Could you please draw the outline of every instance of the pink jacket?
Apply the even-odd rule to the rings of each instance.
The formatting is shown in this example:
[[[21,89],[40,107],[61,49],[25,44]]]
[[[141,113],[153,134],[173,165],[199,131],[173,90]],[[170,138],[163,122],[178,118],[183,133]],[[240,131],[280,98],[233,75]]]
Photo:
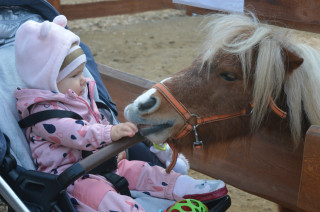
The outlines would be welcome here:
[[[110,125],[106,118],[101,116],[95,102],[93,100],[93,96],[95,81],[88,81],[88,90],[91,102],[91,107],[83,97],[79,96],[70,90],[65,94],[45,90],[33,89],[16,89],[15,94],[17,101],[16,105],[20,118],[24,118],[30,114],[41,111],[55,109],[72,111],[77,113],[84,119],[80,121],[70,118],[55,118],[40,122],[33,126],[26,129],[26,137],[29,142],[34,161],[39,171],[55,174],[59,174],[76,162],[82,159],[82,150],[92,151],[102,147],[112,142],[110,132],[113,125]]]

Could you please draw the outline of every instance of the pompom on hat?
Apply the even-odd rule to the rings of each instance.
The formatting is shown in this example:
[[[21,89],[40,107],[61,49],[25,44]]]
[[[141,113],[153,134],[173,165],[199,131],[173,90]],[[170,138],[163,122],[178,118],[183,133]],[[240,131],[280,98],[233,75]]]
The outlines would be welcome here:
[[[46,21],[39,23],[31,20],[24,23],[20,26],[16,33],[15,44],[16,68],[24,83],[30,88],[49,90],[58,92],[57,83],[64,78],[81,64],[86,62],[86,56],[79,45],[80,41],[79,37],[69,30],[65,29],[67,23],[66,16],[60,15],[54,18],[53,22]]]

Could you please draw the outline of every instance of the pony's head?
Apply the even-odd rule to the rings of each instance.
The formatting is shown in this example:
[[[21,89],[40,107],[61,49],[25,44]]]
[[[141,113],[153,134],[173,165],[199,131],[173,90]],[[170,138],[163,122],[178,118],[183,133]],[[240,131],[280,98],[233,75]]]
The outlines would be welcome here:
[[[235,14],[223,15],[214,15],[205,28],[207,36],[201,52],[190,67],[163,81],[140,96],[131,104],[126,107],[125,115],[128,120],[139,124],[141,131],[152,142],[161,143],[169,139],[179,139],[196,128],[199,135],[206,135],[210,141],[219,140],[230,140],[236,137],[249,135],[262,127],[269,129],[279,130],[294,140],[296,145],[302,139],[306,129],[311,124],[320,124],[320,94],[319,90],[320,82],[320,50],[294,40],[287,31],[260,23],[253,14],[245,15]],[[287,112],[287,117],[280,117],[285,115],[283,111]]]

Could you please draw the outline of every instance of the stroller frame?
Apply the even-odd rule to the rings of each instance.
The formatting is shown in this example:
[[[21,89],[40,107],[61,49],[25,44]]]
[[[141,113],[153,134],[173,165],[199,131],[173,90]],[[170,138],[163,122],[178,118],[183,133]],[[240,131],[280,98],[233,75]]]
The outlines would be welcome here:
[[[140,142],[144,138],[137,133],[132,139],[124,138],[107,146],[84,159],[74,164],[59,175],[54,175],[31,170],[19,170],[15,159],[8,150],[4,158],[0,171],[3,178],[0,175],[0,189],[1,187],[0,194],[15,211],[29,211],[26,206],[33,211],[67,211],[75,211],[69,198],[66,192],[66,188],[74,181],[100,164],[116,155],[123,150],[128,148],[133,145]],[[22,202],[19,198],[20,198],[24,201]]]

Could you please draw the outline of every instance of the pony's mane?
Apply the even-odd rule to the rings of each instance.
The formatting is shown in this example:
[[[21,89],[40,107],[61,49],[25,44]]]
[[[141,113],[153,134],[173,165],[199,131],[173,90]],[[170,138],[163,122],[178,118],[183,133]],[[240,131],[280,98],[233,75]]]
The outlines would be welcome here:
[[[244,81],[246,85],[250,76],[254,79],[253,92],[253,104],[252,127],[254,131],[260,126],[268,111],[268,105],[270,97],[276,100],[279,96],[283,87],[287,97],[287,104],[289,108],[289,114],[291,133],[296,145],[302,139],[302,119],[304,111],[308,119],[311,124],[320,124],[320,74],[319,70],[320,66],[320,51],[308,45],[294,41],[288,32],[260,23],[258,19],[252,14],[230,14],[226,15],[222,14],[212,15],[213,19],[206,24],[207,37],[202,50],[202,58],[203,62],[208,64],[213,63],[216,56],[222,53],[237,55],[242,65]],[[290,75],[286,77],[283,58],[283,47],[293,52],[305,60],[303,64]],[[256,62],[252,63],[252,57],[254,53],[254,49],[258,50]],[[250,73],[253,68],[256,73]],[[253,63],[255,67],[251,68]]]

